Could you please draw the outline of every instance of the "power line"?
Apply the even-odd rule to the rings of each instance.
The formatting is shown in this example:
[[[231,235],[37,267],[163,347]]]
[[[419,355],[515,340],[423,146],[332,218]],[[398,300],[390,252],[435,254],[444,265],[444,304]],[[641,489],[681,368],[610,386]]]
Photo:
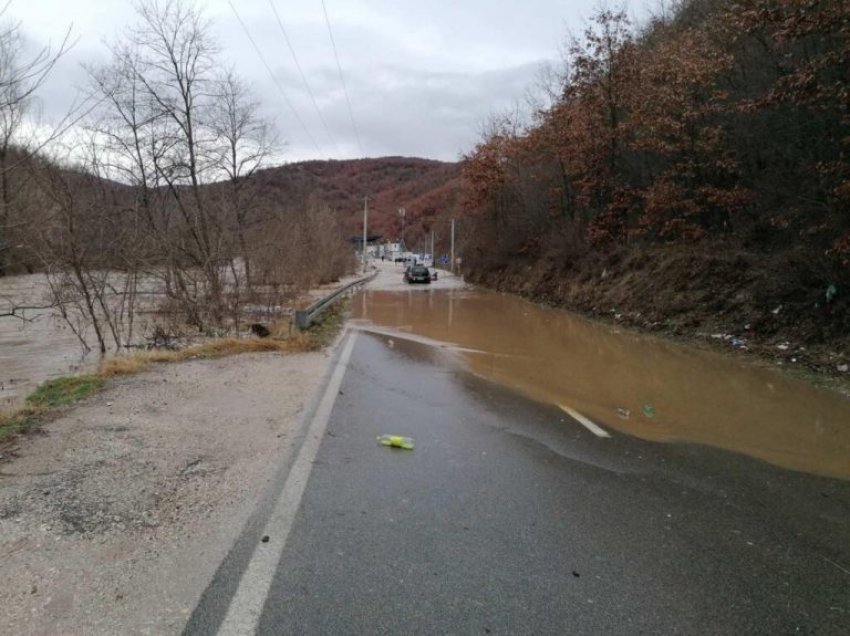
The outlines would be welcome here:
[[[344,78],[331,26],[329,17],[324,0],[321,0],[321,2],[328,31],[333,50],[335,60],[346,101],[349,114],[352,125],[354,131],[360,154],[364,155],[362,146],[360,140],[359,132],[354,118],[351,103]]]
[[[271,8],[274,13],[284,39],[299,73],[306,90],[309,95],[321,123],[329,139],[338,152],[339,150],[336,140],[331,132],[329,127],[321,112],[314,94],[300,64],[294,48],[290,40],[273,0],[268,0]]]
[[[263,65],[276,86],[304,132],[312,143],[320,156],[325,154],[321,149],[319,145],[314,138],[283,89],[279,81],[268,64],[246,25],[237,11],[231,0],[227,1]]]

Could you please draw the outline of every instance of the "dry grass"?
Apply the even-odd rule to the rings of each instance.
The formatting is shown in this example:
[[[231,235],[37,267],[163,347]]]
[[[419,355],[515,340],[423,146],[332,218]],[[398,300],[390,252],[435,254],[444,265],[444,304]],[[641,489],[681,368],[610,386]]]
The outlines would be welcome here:
[[[286,339],[291,337],[294,331],[293,318],[290,316],[285,316],[273,322],[269,327],[272,338],[281,339]]]
[[[138,354],[131,357],[115,357],[104,360],[99,367],[99,374],[104,377],[112,377],[118,375],[127,375],[137,373],[143,371],[150,365],[150,360],[145,359],[144,354]]]
[[[104,360],[99,369],[99,376],[108,377],[137,373],[146,369],[153,363],[177,362],[195,359],[210,359],[243,353],[274,352],[292,353],[310,351],[316,348],[312,338],[307,334],[298,334],[289,339],[248,339],[226,338],[214,340],[176,351],[153,351],[141,352],[131,356],[114,357]]]

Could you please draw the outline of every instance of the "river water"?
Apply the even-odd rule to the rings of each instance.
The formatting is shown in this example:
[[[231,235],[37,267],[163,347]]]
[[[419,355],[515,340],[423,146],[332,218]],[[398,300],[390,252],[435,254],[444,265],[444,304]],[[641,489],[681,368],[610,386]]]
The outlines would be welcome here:
[[[40,383],[47,379],[76,372],[87,367],[96,365],[96,356],[84,356],[82,347],[78,339],[64,321],[54,315],[53,309],[25,309],[19,312],[20,318],[10,317],[0,318],[0,409],[9,408],[19,403]],[[26,306],[31,307],[49,305],[47,282],[42,275],[0,277],[0,313],[4,313],[15,307]]]
[[[661,339],[586,320],[572,313],[541,307],[515,297],[478,290],[365,291],[353,302],[355,318],[360,326],[447,343],[473,372],[494,382],[513,388],[537,400],[575,409],[608,429],[659,442],[692,442],[744,453],[787,468],[823,475],[850,478],[850,399],[838,393],[815,387],[782,373],[732,356],[700,350]]]
[[[87,352],[66,321],[61,318],[56,309],[47,307],[51,304],[49,287],[43,274],[0,277],[0,314],[8,313],[12,308],[25,308],[15,312],[19,317],[0,317],[0,411],[8,410],[20,404],[40,383],[55,377],[95,370],[102,359],[97,351]],[[90,346],[94,347],[97,341],[92,329],[73,315],[73,310],[69,309],[72,319]],[[151,323],[149,319],[137,314],[135,342]]]

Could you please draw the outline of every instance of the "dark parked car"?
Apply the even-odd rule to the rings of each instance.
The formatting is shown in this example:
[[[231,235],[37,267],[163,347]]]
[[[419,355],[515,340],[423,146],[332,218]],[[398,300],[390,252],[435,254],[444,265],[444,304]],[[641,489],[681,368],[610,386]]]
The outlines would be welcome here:
[[[410,284],[415,283],[431,283],[431,277],[430,272],[427,267],[420,265],[412,265],[405,270],[404,277],[405,282]]]

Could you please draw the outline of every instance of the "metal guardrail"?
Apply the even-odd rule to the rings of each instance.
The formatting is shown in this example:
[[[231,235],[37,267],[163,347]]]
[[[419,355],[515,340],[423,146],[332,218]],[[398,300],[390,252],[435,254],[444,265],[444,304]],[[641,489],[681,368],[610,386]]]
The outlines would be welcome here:
[[[355,287],[371,281],[378,275],[378,271],[375,271],[371,274],[347,284],[328,295],[318,300],[303,310],[296,310],[295,315],[295,327],[300,330],[308,328],[316,317],[336,300],[344,294]]]

